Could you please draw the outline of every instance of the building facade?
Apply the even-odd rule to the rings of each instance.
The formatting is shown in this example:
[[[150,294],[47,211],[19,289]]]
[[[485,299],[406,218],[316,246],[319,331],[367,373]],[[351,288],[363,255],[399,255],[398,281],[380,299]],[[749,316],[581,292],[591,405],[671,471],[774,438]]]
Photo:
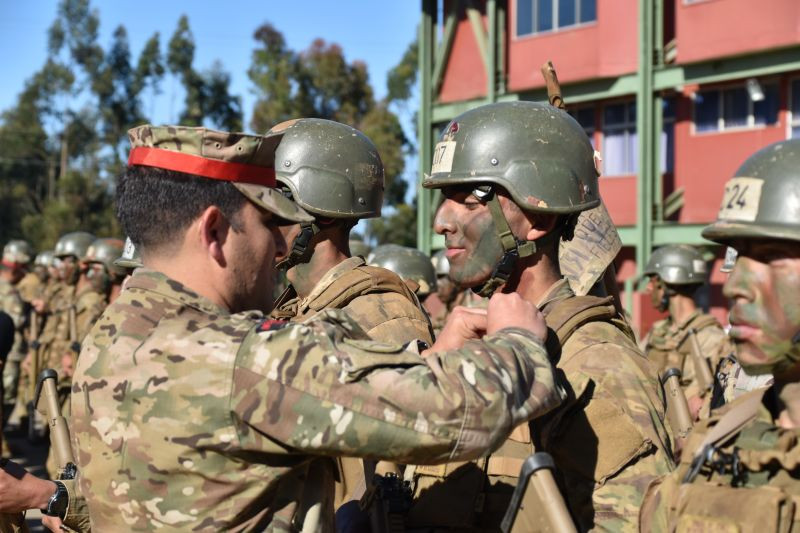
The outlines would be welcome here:
[[[800,3],[796,0],[505,0],[422,0],[419,40],[420,101],[420,173],[429,171],[432,146],[442,125],[471,107],[495,101],[548,99],[539,67],[548,60],[554,62],[568,111],[579,121],[602,156],[601,192],[625,245],[617,260],[618,281],[624,288],[624,299],[641,334],[659,317],[636,287],[637,278],[653,247],[674,242],[708,246],[710,284],[699,293],[699,301],[726,322],[725,302],[721,292],[724,277],[718,270],[723,252],[702,239],[699,231],[716,217],[725,182],[752,152],[775,141],[800,136]],[[431,232],[431,213],[439,199],[435,192],[419,190],[418,241],[423,249],[442,246]]]

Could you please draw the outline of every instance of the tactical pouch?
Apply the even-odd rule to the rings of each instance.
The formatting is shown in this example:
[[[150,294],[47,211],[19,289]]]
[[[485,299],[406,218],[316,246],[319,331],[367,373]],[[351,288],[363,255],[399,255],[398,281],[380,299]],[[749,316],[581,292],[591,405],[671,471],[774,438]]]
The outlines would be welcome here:
[[[406,525],[408,529],[433,527],[438,528],[466,528],[473,527],[476,521],[476,512],[482,509],[482,494],[486,481],[486,475],[484,471],[485,459],[481,459],[476,462],[460,462],[434,466],[420,465],[415,467],[415,479],[414,502],[406,517]]]

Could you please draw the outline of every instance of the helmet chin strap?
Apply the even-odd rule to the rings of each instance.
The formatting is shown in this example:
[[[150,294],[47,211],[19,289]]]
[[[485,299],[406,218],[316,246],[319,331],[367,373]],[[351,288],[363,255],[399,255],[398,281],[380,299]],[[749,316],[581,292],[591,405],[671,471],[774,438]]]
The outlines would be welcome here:
[[[298,264],[305,262],[306,256],[311,239],[320,231],[319,226],[313,222],[301,223],[301,228],[300,232],[294,241],[291,250],[285,259],[276,264],[276,268],[280,269],[287,270]]]
[[[497,195],[491,187],[486,188],[482,187],[475,190],[473,194],[486,202],[493,220],[504,254],[494,268],[488,280],[480,286],[473,287],[472,291],[483,297],[490,297],[496,289],[505,284],[510,277],[518,260],[532,255],[542,246],[558,236],[559,232],[554,230],[538,239],[531,241],[518,239],[511,230],[499,202]]]

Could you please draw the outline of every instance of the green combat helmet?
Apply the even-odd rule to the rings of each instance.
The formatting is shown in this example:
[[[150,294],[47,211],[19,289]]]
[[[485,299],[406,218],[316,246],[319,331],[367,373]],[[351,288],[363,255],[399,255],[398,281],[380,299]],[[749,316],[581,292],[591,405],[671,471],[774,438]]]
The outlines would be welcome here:
[[[6,266],[10,267],[18,265],[27,265],[32,261],[34,254],[32,247],[29,243],[23,240],[11,240],[4,246],[2,257],[2,263]]]
[[[91,245],[97,238],[90,233],[81,231],[64,234],[57,242],[54,252],[54,256],[58,259],[62,259],[66,257],[74,257],[77,262],[81,261],[86,257],[86,253]],[[76,283],[80,274],[80,269],[77,265],[66,273],[62,273],[65,282],[73,286]]]
[[[121,282],[127,274],[127,270],[123,267],[116,265],[115,262],[124,251],[124,244],[122,240],[114,238],[101,238],[94,241],[87,251],[84,261],[90,264],[100,264],[104,266],[106,273],[111,281],[116,283]]]
[[[720,272],[725,273],[729,273],[732,271],[738,256],[738,252],[735,248],[728,246],[726,249],[726,251],[723,263],[720,268]]]
[[[666,245],[657,249],[652,253],[648,262],[643,271],[644,276],[657,276],[668,285],[684,285],[701,284],[705,282],[707,271],[706,264],[701,253],[696,249],[687,245]]]
[[[288,268],[301,262],[310,240],[320,229],[320,225],[333,219],[347,219],[356,220],[380,216],[384,190],[384,168],[376,147],[368,137],[354,128],[334,121],[308,118],[288,121],[273,127],[267,134],[283,134],[275,153],[276,180],[285,187],[286,194],[306,211],[316,217],[314,222],[301,223],[301,229],[287,258],[279,264],[279,268]]]
[[[34,262],[35,266],[38,266],[47,268],[52,266],[54,257],[54,250],[46,250],[48,251],[43,251],[36,255]]]
[[[430,188],[470,185],[475,187],[474,194],[488,204],[503,251],[488,281],[474,290],[483,296],[490,296],[495,289],[507,281],[518,258],[532,255],[540,244],[562,235],[563,227],[549,233],[537,241],[518,240],[510,230],[495,193],[495,185],[504,188],[519,207],[529,212],[577,216],[581,212],[601,205],[593,150],[584,131],[578,123],[565,112],[546,104],[530,102],[506,102],[487,105],[465,112],[447,126],[434,150],[431,174],[423,180],[423,187]]]
[[[396,273],[403,279],[412,281],[418,285],[417,295],[422,298],[435,291],[437,287],[436,278],[436,273],[429,257],[417,249],[391,244],[385,244],[375,248],[368,258],[367,263],[372,266],[381,267]]]
[[[738,240],[764,238],[800,241],[800,138],[776,143],[760,150],[747,159],[736,172],[734,177],[727,182],[716,222],[705,228],[702,233],[703,237],[721,244],[729,245]]]
[[[114,260],[114,266],[126,269],[133,269],[143,267],[143,264],[141,260],[141,255],[138,250],[138,249],[129,238],[126,238],[122,254]]]

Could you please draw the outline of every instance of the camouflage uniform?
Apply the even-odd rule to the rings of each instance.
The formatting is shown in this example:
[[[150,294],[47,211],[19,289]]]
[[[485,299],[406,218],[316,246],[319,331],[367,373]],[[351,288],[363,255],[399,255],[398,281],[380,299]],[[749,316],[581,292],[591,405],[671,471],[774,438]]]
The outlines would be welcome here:
[[[16,395],[16,386],[19,375],[19,365],[24,356],[25,347],[24,328],[27,321],[24,311],[24,303],[16,287],[5,280],[0,279],[0,309],[9,315],[13,321],[16,331],[12,348],[7,357],[7,362],[4,366],[3,376],[4,402],[9,403],[13,402]],[[16,372],[11,368],[16,364]]]
[[[680,324],[676,323],[671,316],[654,324],[646,340],[645,349],[646,356],[660,373],[670,368],[678,368],[681,372],[681,384],[687,397],[700,396],[704,393],[696,382],[690,335],[690,330],[695,330],[702,354],[709,362],[712,368],[717,368],[721,360],[733,352],[733,348],[722,327],[715,317],[700,310],[696,310]]]
[[[555,460],[559,485],[579,529],[634,530],[639,505],[649,482],[672,470],[670,436],[664,425],[664,398],[653,368],[638,350],[627,322],[616,311],[612,297],[576,296],[565,277],[548,289],[537,303],[554,333],[548,340],[548,349],[568,390],[568,400],[547,416],[516,428],[500,449],[475,463],[415,468],[415,500],[406,522],[410,528],[496,531],[507,508],[524,460],[535,450],[549,452]],[[474,187],[470,196],[486,207],[479,212],[491,214],[491,226],[484,227],[484,219],[471,218],[468,225],[482,229],[468,237],[467,230],[459,230],[455,215],[440,222],[446,241],[453,240],[457,249],[471,237],[477,249],[467,248],[459,271],[485,296],[517,275],[514,264],[560,236],[578,238],[569,225],[575,214],[599,207],[600,201],[592,148],[579,126],[566,113],[532,101],[487,105],[462,114],[447,126],[436,148],[432,172],[422,183],[426,188]],[[512,232],[494,188],[499,186],[521,210],[548,215],[564,215],[561,224],[532,242]],[[516,519],[529,530],[541,529],[540,517],[521,511]],[[454,260],[450,261],[450,275],[456,281]],[[473,208],[457,211],[461,216],[478,210]],[[583,232],[580,238],[591,239],[593,235]],[[495,232],[495,243],[485,236]],[[576,284],[592,286],[593,282],[587,281]]]
[[[739,259],[723,290],[727,297],[737,294],[731,310],[733,334],[739,341],[736,347],[743,368],[754,375],[782,375],[784,383],[743,395],[694,427],[682,454],[678,470],[653,484],[642,507],[639,528],[644,532],[705,531],[743,531],[780,532],[800,530],[800,483],[798,431],[791,405],[798,403],[797,380],[791,375],[800,360],[799,327],[796,303],[797,277],[796,254],[786,244],[800,242],[800,219],[797,208],[800,201],[797,184],[800,161],[800,140],[794,139],[773,144],[755,153],[738,169],[733,179],[727,183],[717,221],[703,231],[703,236],[721,244],[742,246],[753,254]],[[749,339],[734,330],[745,315],[761,335]],[[754,243],[773,245],[777,240],[782,246],[765,254],[752,247]],[[783,322],[775,329],[771,329],[774,322]]]
[[[168,526],[189,530],[264,529],[287,531],[300,526],[304,512],[299,502],[320,500],[329,511],[332,470],[309,472],[312,456],[347,454],[409,462],[434,462],[473,457],[498,444],[513,426],[559,402],[545,350],[526,332],[515,330],[467,345],[458,352],[422,359],[398,346],[369,341],[351,319],[339,311],[322,311],[316,321],[295,325],[265,321],[256,313],[232,315],[179,284],[156,272],[138,269],[119,298],[106,311],[86,339],[73,383],[72,412],[73,440],[80,468],[80,488],[88,500],[93,528],[140,530]],[[530,395],[506,387],[513,383],[534,384]]]
[[[433,341],[430,324],[413,292],[395,275],[383,269],[367,266],[362,258],[357,256],[348,259],[340,263],[325,274],[306,298],[298,298],[291,285],[278,301],[272,314],[275,318],[302,321],[314,316],[321,310],[333,308],[341,309],[351,316],[371,338],[387,343],[404,344],[414,340],[421,340],[430,345]],[[355,287],[353,281],[365,285],[362,289]],[[349,289],[352,294],[344,294]],[[341,287],[341,281],[347,282]]]
[[[150,530],[165,526],[185,530],[331,530],[334,463],[324,458],[345,455],[427,463],[474,457],[497,445],[515,425],[551,410],[562,398],[545,350],[528,331],[510,328],[452,352],[421,356],[400,346],[372,341],[347,314],[337,310],[323,310],[313,321],[297,324],[267,320],[258,312],[232,314],[162,273],[139,268],[93,328],[82,349],[72,386],[73,443],[79,465],[79,482],[95,529]],[[197,175],[226,180],[232,171],[248,170],[234,185],[255,205],[291,222],[311,222],[313,218],[273,189],[268,178],[279,133],[269,136],[231,134],[198,128],[143,126],[130,131],[133,148],[128,163],[184,171],[188,159]]]

